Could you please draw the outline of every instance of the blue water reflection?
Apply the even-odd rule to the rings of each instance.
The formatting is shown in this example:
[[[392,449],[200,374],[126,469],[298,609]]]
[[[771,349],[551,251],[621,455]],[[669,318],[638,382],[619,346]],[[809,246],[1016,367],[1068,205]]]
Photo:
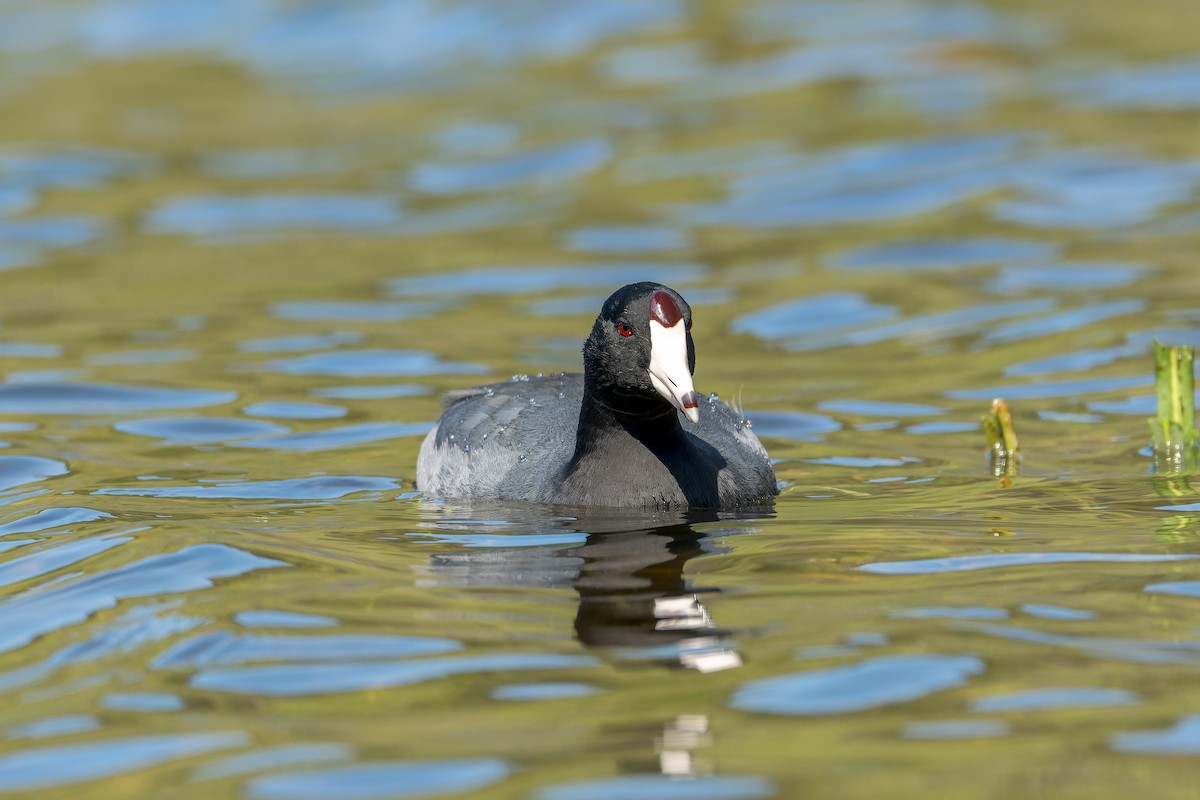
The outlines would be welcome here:
[[[416,166],[409,175],[409,182],[413,188],[422,193],[441,196],[508,189],[523,184],[545,184],[565,181],[598,169],[612,157],[612,148],[604,139],[587,139],[488,160],[454,163],[429,163]]]
[[[62,148],[15,149],[7,148],[0,153],[0,187],[18,187],[37,193],[53,188],[74,188],[93,189],[101,187],[118,177],[149,169],[152,163],[146,156],[127,151],[86,147],[66,147]]]
[[[225,237],[241,235],[272,235],[290,229],[325,228],[358,231],[383,228],[396,224],[402,217],[395,200],[385,196],[324,195],[261,195],[252,197],[232,196],[191,197],[165,201],[147,215],[145,223],[147,230],[157,233],[190,235],[201,237]]]
[[[947,391],[944,396],[958,400],[990,400],[997,397],[1028,400],[1075,397],[1084,398],[1107,392],[1143,388],[1153,384],[1153,378],[1149,375],[1102,377],[1072,380],[1044,380],[1039,382]],[[1089,402],[1088,407],[1093,410],[1113,412],[1113,408],[1109,403]],[[1150,414],[1154,410],[1151,404]],[[1123,413],[1138,413],[1132,411]]]
[[[340,331],[326,334],[301,334],[250,340],[239,343],[238,348],[243,352],[254,353],[299,352],[329,348],[343,345],[360,343],[364,338],[363,334],[355,332]]]
[[[72,247],[87,243],[97,238],[103,230],[99,222],[93,218],[76,216],[60,216],[58,217],[45,217],[0,219],[0,237],[6,244],[33,247]]]
[[[1005,343],[1041,337],[1076,330],[1120,316],[1134,314],[1142,311],[1148,306],[1147,301],[1140,299],[1124,299],[1098,303],[1028,320],[1010,322],[993,327],[983,337],[985,343]]]
[[[332,399],[387,399],[418,396],[431,394],[433,390],[429,387],[411,384],[373,384],[365,385],[340,386],[321,388],[310,390],[313,396]]]
[[[1179,60],[1135,66],[1126,66],[1094,72],[1085,77],[1064,79],[1058,86],[1061,99],[1069,104],[1130,109],[1161,110],[1185,110],[1200,107],[1200,60],[1185,58]]]
[[[117,423],[114,427],[121,432],[161,439],[164,445],[186,444],[190,445],[214,443],[265,435],[286,433],[289,428],[262,421],[233,418],[199,417],[161,418],[129,421]]]
[[[759,227],[842,224],[902,217],[927,212],[1005,185],[1027,140],[1022,136],[988,136],[917,140],[913,142],[891,142],[845,148],[793,170],[782,170],[735,180],[730,187],[731,197],[724,202],[693,207],[684,217],[695,224]]]
[[[308,628],[321,627],[332,627],[338,624],[336,619],[327,616],[295,612],[271,610],[250,610],[239,612],[234,615],[234,621],[244,627]]]
[[[98,240],[106,231],[106,226],[100,220],[81,216],[57,216],[59,217],[0,218],[0,271],[16,268],[33,266],[43,261],[47,253],[55,249],[77,247]],[[26,196],[23,190],[15,193],[9,188],[7,197],[3,194],[4,188],[0,184],[0,214],[5,204],[12,210],[33,204],[33,195]]]
[[[304,743],[260,748],[212,760],[197,767],[192,774],[192,781],[202,781],[239,776],[286,767],[306,767],[324,762],[348,761],[354,757],[355,751],[348,745],[333,743]]]
[[[1094,619],[1096,615],[1093,611],[1040,603],[1027,603],[1020,606],[1022,612],[1029,615],[1045,619],[1065,621],[1078,621]]]
[[[1152,219],[1160,209],[1187,200],[1200,184],[1200,162],[1178,162],[1137,158],[1115,153],[1084,151],[1051,153],[1025,165],[1012,176],[1021,193],[1015,199],[998,201],[994,208],[997,219],[1035,227],[1099,229],[1144,223]]]
[[[328,404],[297,401],[266,401],[253,404],[244,408],[243,412],[249,415],[280,419],[333,419],[343,417],[348,413],[345,407]]]
[[[1048,564],[1083,563],[1148,563],[1190,560],[1200,556],[1192,554],[1154,554],[1075,552],[1018,552],[903,561],[870,563],[858,568],[864,571],[879,574],[903,575],[939,574],[944,573]]]
[[[424,436],[433,423],[396,423],[378,422],[342,426],[321,430],[298,433],[274,434],[263,437],[241,440],[234,443],[238,447],[286,450],[302,452],[312,452],[406,437]]]
[[[62,354],[62,349],[55,344],[38,344],[34,342],[0,342],[0,357],[6,357],[6,359],[55,359]]]
[[[706,269],[700,265],[663,262],[618,262],[610,264],[587,263],[572,265],[548,265],[541,267],[500,266],[422,276],[393,279],[388,284],[389,293],[402,296],[431,296],[473,294],[528,294],[566,288],[609,287],[614,284],[644,280],[655,280],[672,286],[689,284],[703,279]]]
[[[911,417],[934,416],[945,413],[946,409],[940,407],[914,403],[907,403],[849,399],[845,400],[831,400],[818,403],[818,408],[824,411],[864,416],[895,417]]]
[[[333,767],[272,775],[251,779],[246,786],[246,796],[268,800],[384,800],[394,798],[462,793],[482,789],[504,779],[512,769],[506,762],[496,759],[458,760],[423,761],[367,762],[345,767]]]
[[[664,775],[630,775],[549,786],[536,795],[537,800],[611,800],[616,797],[625,800],[754,800],[775,796],[776,792],[774,785],[764,778],[753,776],[686,776]]]
[[[86,358],[87,364],[101,366],[156,364],[165,364],[193,360],[197,355],[196,351],[184,348],[165,348],[164,349],[136,350],[97,354]]]
[[[787,675],[750,682],[739,688],[731,698],[730,705],[737,709],[777,715],[821,715],[850,713],[880,706],[904,702],[965,684],[968,678],[984,671],[983,661],[973,656],[919,655],[905,656],[877,657],[849,665]]]
[[[1017,188],[1018,196],[993,204],[996,219],[1038,227],[1099,228],[1148,222],[1160,209],[1186,200],[1200,184],[1200,165],[1194,162],[1155,161],[1111,153],[1063,150],[1030,157],[1032,137],[1012,135],[931,139],[845,148],[796,167],[733,180],[727,201],[687,208],[682,217],[691,224],[760,227],[842,224],[914,216],[1002,188]]]
[[[920,459],[913,457],[856,456],[826,456],[818,458],[802,459],[807,463],[863,469],[886,467],[899,467],[920,462]]]
[[[321,500],[331,500],[362,492],[380,492],[398,489],[400,485],[396,479],[380,477],[346,476],[318,476],[274,481],[211,481],[195,485],[174,486],[108,487],[95,490],[94,495],[140,496],[166,498],[227,499]]]
[[[427,351],[371,349],[367,350],[343,350],[325,353],[319,353],[271,362],[266,366],[270,369],[300,375],[317,375],[341,377],[365,377],[418,376],[436,374],[479,374],[488,371],[484,365],[446,361]]]
[[[504,547],[538,547],[583,544],[589,536],[583,532],[537,533],[520,532],[513,534],[495,533],[497,534],[459,532],[448,533],[425,532],[409,532],[408,536],[446,543],[451,543],[464,547],[479,547],[483,548]]]
[[[5,733],[9,738],[20,739],[25,738],[32,739],[49,738],[93,731],[101,728],[101,723],[95,716],[88,714],[71,714],[48,717],[8,728]]]
[[[1004,41],[1023,32],[1005,25],[1005,18],[988,8],[976,4],[962,3],[946,7],[930,7],[913,4],[874,0],[870,2],[848,5],[832,3],[798,4],[779,2],[768,3],[748,9],[747,22],[750,30],[760,38],[784,34],[799,38],[809,37],[832,40],[892,38],[908,41],[935,41],[943,39],[963,39],[977,41]]]
[[[922,272],[929,271],[952,271],[981,266],[1019,262],[1042,261],[1053,257],[1058,249],[1054,244],[1029,240],[994,238],[968,238],[964,239],[933,239],[905,240],[844,251],[833,258],[832,264],[835,268],[851,270],[868,269]]]
[[[1166,729],[1120,733],[1111,738],[1109,747],[1119,752],[1135,753],[1155,755],[1200,755],[1200,715],[1184,715],[1172,726]]]
[[[176,695],[167,693],[137,692],[124,692],[105,695],[101,701],[101,705],[104,709],[112,711],[130,711],[148,713],[160,713],[178,711],[186,708],[183,699]]]
[[[745,315],[734,320],[734,330],[753,334],[780,343],[789,350],[800,352],[851,345],[868,345],[893,340],[924,342],[942,340],[957,336],[978,334],[986,323],[1047,312],[1057,307],[1056,301],[1048,297],[967,307],[889,322],[897,313],[894,307],[875,304],[856,294],[832,293],[790,301]],[[1055,317],[1039,324],[1052,327],[1086,324],[1088,320],[1076,314],[1061,320]],[[1109,313],[1128,313],[1124,304]],[[1006,335],[1007,326],[999,326],[1000,336]],[[1034,326],[1040,323],[1035,321],[1027,324]]]
[[[76,744],[56,745],[30,750],[20,750],[0,756],[0,785],[11,791],[28,791],[69,785],[134,771],[170,761],[246,745],[248,741],[244,734],[236,732],[212,733],[165,733],[134,737],[115,737],[103,740]]]
[[[377,301],[287,301],[273,304],[271,308],[273,314],[281,319],[313,321],[394,322],[402,320],[428,316],[441,308],[441,304]]]
[[[236,634],[220,631],[183,639],[156,657],[152,663],[154,667],[163,669],[207,667],[213,665],[243,664],[260,661],[332,661],[362,659],[411,657],[443,653],[462,649],[462,643],[449,639],[361,634],[345,634],[327,633],[307,635]]]
[[[1137,415],[1150,417],[1156,413],[1157,399],[1155,395],[1139,394],[1118,400],[1106,401],[1087,401],[1087,408],[1091,411],[1107,414],[1120,414]]]
[[[906,427],[905,431],[910,434],[923,435],[953,434],[979,430],[979,423],[973,422],[940,421],[936,422],[920,423]]]
[[[1054,308],[1057,303],[1049,298],[1036,298],[1024,301],[994,303],[913,317],[898,322],[848,333],[842,338],[844,343],[863,345],[897,339],[924,342],[942,340],[976,333],[987,323],[1044,312]],[[826,340],[823,346],[832,346],[840,342]]]
[[[0,456],[0,493],[23,485],[66,474],[68,470],[66,464],[56,460],[33,456]]]
[[[41,683],[42,687],[28,691],[23,696],[31,701],[42,695],[56,695],[61,685],[51,681],[60,671],[103,662],[124,653],[144,647],[150,647],[204,624],[207,620],[172,612],[181,603],[175,598],[159,602],[152,601],[133,605],[115,619],[94,625],[91,631],[54,651],[44,659],[0,673],[0,687],[9,692]],[[78,577],[69,573],[49,580],[44,585],[51,585],[60,580]],[[94,688],[95,677],[82,682],[89,685],[76,688]],[[74,624],[70,619],[65,624]]]
[[[112,570],[100,571],[41,590],[26,590],[0,602],[0,653],[14,650],[51,631],[82,622],[95,612],[111,608],[123,599],[210,588],[214,579],[235,576],[256,570],[283,566],[282,562],[251,554],[226,545],[209,543],[190,546],[174,552],[149,557]],[[50,551],[51,557],[39,555],[40,571],[50,571],[127,542],[130,538],[99,537],[93,540],[81,540],[68,546],[69,550]],[[25,580],[39,573],[22,570],[13,580]]]
[[[236,392],[229,391],[205,390],[62,382],[30,382],[0,384],[0,413],[14,414],[109,415],[154,410],[179,409],[224,404],[237,398]]]
[[[772,340],[789,340],[802,347],[812,341],[811,334],[826,338],[839,328],[859,327],[890,319],[896,315],[895,307],[872,303],[860,294],[837,292],[817,295],[790,301],[758,310],[734,320],[732,328],[735,332],[748,333]]]
[[[1005,368],[1004,374],[1011,376],[1038,375],[1049,375],[1076,372],[1084,372],[1098,366],[1104,366],[1124,358],[1134,357],[1143,353],[1145,349],[1125,345],[1109,348],[1100,348],[1059,354],[1040,359],[1012,364]]]
[[[27,267],[32,266],[40,262],[42,256],[41,251],[34,247],[19,245],[11,243],[2,243],[0,247],[0,271]]]
[[[821,414],[798,412],[776,412],[756,411],[748,416],[757,435],[770,438],[778,438],[796,441],[821,441],[827,434],[840,430],[842,425],[829,417]]]
[[[1200,581],[1167,581],[1148,585],[1143,588],[1145,592],[1177,595],[1191,597],[1200,597]],[[1159,507],[1165,510],[1190,511],[1200,511],[1200,504],[1185,504],[1187,505]]]
[[[1018,294],[1040,289],[1060,290],[1065,292],[1125,287],[1132,283],[1151,270],[1146,264],[1127,264],[1107,262],[1055,262],[1032,265],[1005,266],[996,278],[988,283],[989,290],[999,293]]]
[[[74,46],[111,56],[187,50],[209,50],[268,72],[308,77],[315,85],[342,90],[348,85],[393,84],[428,73],[461,59],[482,65],[575,52],[614,34],[663,27],[682,12],[674,0],[618,0],[600,5],[577,1],[548,4],[531,0],[500,6],[475,1],[446,7],[432,2],[379,2],[360,7],[330,8],[314,18],[306,9],[266,3],[217,2],[179,14],[166,12],[155,3],[142,0],[121,0],[93,8],[54,27],[39,25],[32,13],[7,14],[3,24],[12,31],[11,45]],[[538,26],[516,24],[538,14]]]
[[[444,127],[435,133],[433,138],[444,151],[457,155],[475,155],[496,154],[510,149],[517,140],[519,132],[514,126],[497,122],[484,122],[461,122]]]
[[[1094,659],[1143,665],[1164,664],[1200,665],[1200,641],[1184,639],[1178,640],[1119,638],[1058,634],[1046,632],[1018,626],[979,622],[960,622],[955,624],[959,630],[972,632],[1004,640],[1047,646],[1080,653]]]
[[[981,606],[961,606],[957,607],[943,606],[925,606],[901,609],[891,612],[890,617],[901,619],[1007,619],[1009,615],[1006,609]]]
[[[792,87],[842,79],[867,81],[920,76],[929,71],[920,61],[920,48],[908,42],[843,41],[835,45],[820,44],[789,48],[777,54],[758,58],[750,58],[717,66],[698,75],[696,80],[686,87],[685,96],[736,97],[786,89]]]
[[[973,702],[971,710],[980,713],[1003,713],[1047,710],[1061,708],[1081,708],[1134,705],[1140,700],[1136,694],[1127,690],[1095,687],[1054,687],[983,696]]]
[[[542,683],[510,684],[498,687],[492,691],[491,697],[498,700],[519,701],[536,701],[579,698],[600,693],[602,690],[588,684],[575,682],[544,682]]]
[[[307,696],[383,689],[420,683],[462,674],[532,670],[549,670],[594,667],[597,662],[590,657],[544,653],[492,653],[486,655],[404,661],[342,661],[330,664],[320,662],[276,665],[203,668],[193,674],[189,684],[196,688],[233,693],[282,697],[291,696]]]

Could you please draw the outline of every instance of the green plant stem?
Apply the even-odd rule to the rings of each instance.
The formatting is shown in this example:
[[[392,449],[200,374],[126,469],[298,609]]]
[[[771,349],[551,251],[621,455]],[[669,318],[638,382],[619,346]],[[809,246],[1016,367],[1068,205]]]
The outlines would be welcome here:
[[[1195,420],[1194,347],[1166,347],[1157,341],[1154,345],[1157,410],[1157,417],[1151,421],[1152,436],[1156,471],[1170,473],[1190,472],[1195,468],[1197,456],[1197,435]]]

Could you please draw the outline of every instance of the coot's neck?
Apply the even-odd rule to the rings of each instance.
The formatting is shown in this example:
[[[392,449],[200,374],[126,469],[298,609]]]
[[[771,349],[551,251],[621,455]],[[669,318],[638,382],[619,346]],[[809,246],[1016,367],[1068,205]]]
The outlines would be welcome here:
[[[658,403],[648,396],[641,404],[624,397],[619,405],[607,401],[605,392],[594,392],[586,379],[574,454],[562,471],[555,493],[556,499],[566,505],[609,505],[650,507],[663,510],[677,510],[685,507],[714,508],[720,504],[717,483],[717,465],[712,462],[711,453],[702,453],[697,439],[684,430],[676,410],[665,402]]]
[[[585,380],[585,388],[577,430],[575,452],[572,462],[577,463],[591,454],[613,446],[627,445],[630,438],[638,441],[651,451],[661,451],[665,448],[687,447],[687,439],[675,409],[667,403],[653,400],[631,407],[626,399],[621,405],[605,401],[602,392]]]

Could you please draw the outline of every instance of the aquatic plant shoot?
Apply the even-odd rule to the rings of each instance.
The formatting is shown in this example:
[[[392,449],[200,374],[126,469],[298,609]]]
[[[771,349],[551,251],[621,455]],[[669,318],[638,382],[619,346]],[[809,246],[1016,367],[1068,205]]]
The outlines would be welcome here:
[[[1154,344],[1157,416],[1149,421],[1151,426],[1155,471],[1159,473],[1194,472],[1196,466],[1197,446],[1197,434],[1195,423],[1194,346],[1166,346],[1155,340]]]
[[[993,400],[990,412],[982,417],[982,426],[990,447],[990,458],[993,476],[1006,480],[1014,477],[1018,474],[1019,452],[1020,447],[1010,411],[1005,400],[998,398]]]

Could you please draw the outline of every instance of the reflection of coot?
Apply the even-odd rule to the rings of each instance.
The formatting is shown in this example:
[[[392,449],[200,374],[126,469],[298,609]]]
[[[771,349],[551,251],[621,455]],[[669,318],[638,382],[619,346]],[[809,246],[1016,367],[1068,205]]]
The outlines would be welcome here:
[[[681,295],[657,283],[637,283],[621,288],[606,301],[583,348],[584,373],[521,378],[451,394],[446,412],[423,441],[417,463],[417,488],[433,497],[526,501],[575,506],[631,507],[655,510],[722,509],[770,506],[777,491],[774,472],[765,450],[741,415],[714,397],[699,399],[691,380],[696,356],[691,334],[691,309]]]
[[[683,575],[684,565],[694,557],[716,553],[705,533],[694,528],[692,522],[718,522],[732,517],[711,512],[706,515],[652,519],[615,516],[604,517],[523,519],[515,524],[535,535],[576,531],[585,539],[580,545],[554,547],[490,547],[439,554],[432,559],[431,568],[440,579],[479,585],[573,587],[580,598],[574,626],[579,642],[590,648],[619,648],[612,654],[619,659],[665,662],[710,671],[741,665],[740,656],[723,641],[723,632],[716,628],[696,593],[714,592],[720,589],[689,587]],[[511,507],[489,511],[476,507],[465,514],[463,507],[447,510],[455,517],[430,526],[467,533],[477,530],[495,535],[495,512],[514,511]],[[746,530],[740,528],[713,531],[725,535]],[[473,525],[468,516],[481,520]]]
[[[684,563],[703,552],[699,543],[702,536],[686,524],[657,529],[591,535],[585,545],[573,551],[584,559],[574,586],[581,599],[575,627],[580,640],[588,646],[650,646],[666,643],[695,634],[660,629],[654,612],[656,599],[683,598],[687,589],[682,573]]]

